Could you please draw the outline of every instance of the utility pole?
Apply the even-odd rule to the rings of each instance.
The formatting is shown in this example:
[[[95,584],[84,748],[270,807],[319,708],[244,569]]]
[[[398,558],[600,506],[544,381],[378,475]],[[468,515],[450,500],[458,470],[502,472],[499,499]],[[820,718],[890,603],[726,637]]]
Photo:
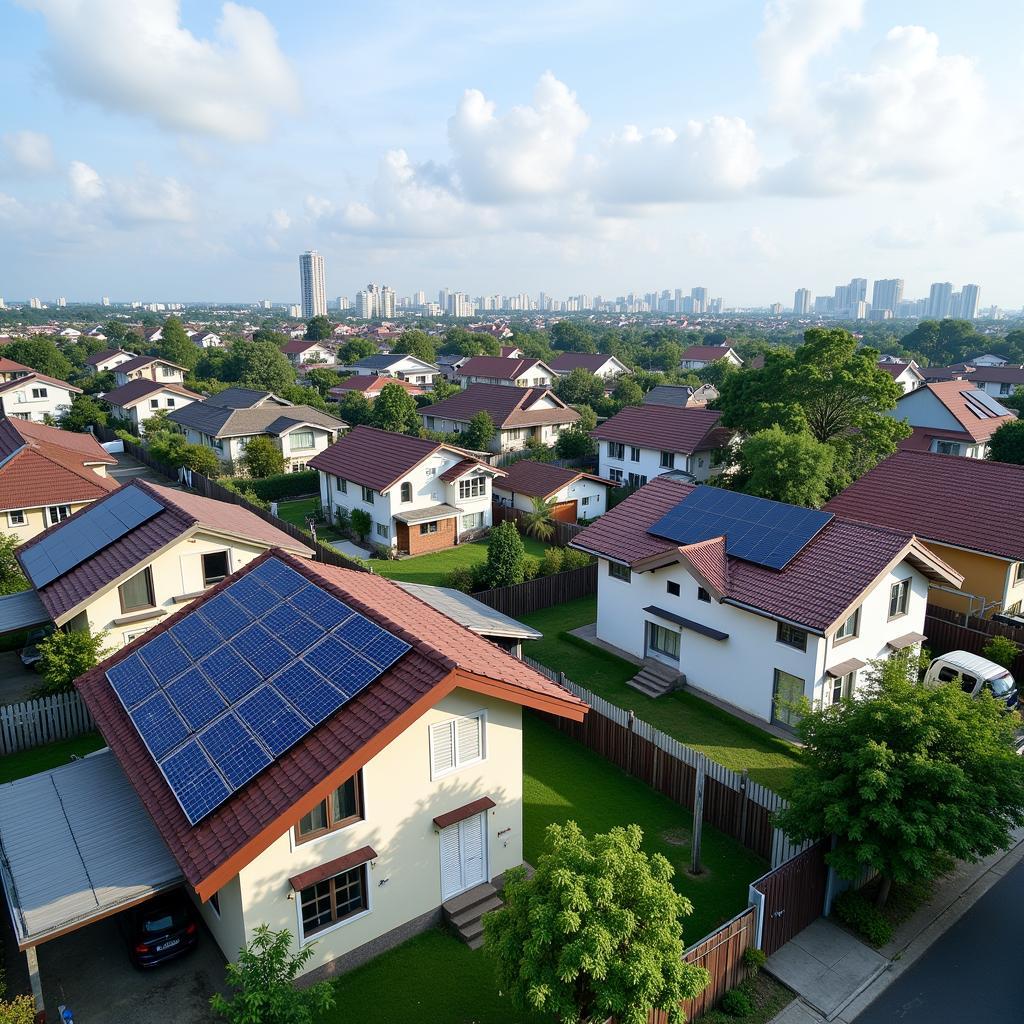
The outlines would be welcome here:
[[[706,755],[698,754],[694,792],[693,826],[692,831],[691,849],[692,853],[691,868],[691,874],[700,874],[702,870],[701,863],[701,842],[706,763]]]

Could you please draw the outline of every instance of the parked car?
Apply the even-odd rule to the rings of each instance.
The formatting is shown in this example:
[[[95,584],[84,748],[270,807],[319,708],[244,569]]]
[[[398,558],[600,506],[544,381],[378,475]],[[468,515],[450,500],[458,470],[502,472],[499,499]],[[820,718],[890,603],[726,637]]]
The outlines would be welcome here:
[[[46,626],[30,630],[26,637],[26,644],[19,652],[20,659],[25,666],[34,668],[38,671],[41,656],[37,644],[53,632],[53,626]]]
[[[1013,676],[1006,668],[978,655],[960,650],[949,652],[933,659],[925,675],[925,684],[959,682],[964,691],[975,697],[987,691],[997,700],[1005,703],[1008,709],[1016,709],[1018,704],[1018,690]]]
[[[137,968],[150,968],[177,957],[194,948],[198,941],[199,928],[193,906],[182,890],[176,889],[160,895],[121,914],[122,931],[127,941],[131,960]]]

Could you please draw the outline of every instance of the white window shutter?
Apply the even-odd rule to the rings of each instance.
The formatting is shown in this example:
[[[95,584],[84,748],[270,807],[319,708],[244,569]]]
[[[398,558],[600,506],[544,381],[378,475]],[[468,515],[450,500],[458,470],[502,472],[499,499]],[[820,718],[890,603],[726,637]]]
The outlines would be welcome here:
[[[450,770],[455,766],[455,754],[452,721],[434,724],[430,727],[431,773],[434,778]]]
[[[464,717],[457,720],[456,726],[457,736],[457,760],[459,764],[464,764],[482,757],[481,717]]]
[[[441,881],[442,901],[462,891],[462,868],[460,852],[460,829],[458,824],[443,829],[440,833]]]

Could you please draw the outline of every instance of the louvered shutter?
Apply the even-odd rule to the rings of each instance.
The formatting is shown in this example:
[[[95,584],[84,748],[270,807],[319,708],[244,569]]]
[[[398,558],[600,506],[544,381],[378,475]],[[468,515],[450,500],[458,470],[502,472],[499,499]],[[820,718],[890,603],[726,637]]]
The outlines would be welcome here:
[[[462,886],[467,889],[486,880],[486,861],[484,849],[485,836],[484,815],[476,815],[461,822],[462,836]]]
[[[458,823],[440,831],[441,880],[442,902],[463,890],[462,880],[460,850],[460,829]]]
[[[457,720],[456,726],[457,746],[457,763],[461,765],[480,758],[482,754],[481,717],[465,717]]]
[[[452,769],[455,765],[455,752],[452,721],[434,724],[430,728],[431,770],[432,777],[436,777]]]

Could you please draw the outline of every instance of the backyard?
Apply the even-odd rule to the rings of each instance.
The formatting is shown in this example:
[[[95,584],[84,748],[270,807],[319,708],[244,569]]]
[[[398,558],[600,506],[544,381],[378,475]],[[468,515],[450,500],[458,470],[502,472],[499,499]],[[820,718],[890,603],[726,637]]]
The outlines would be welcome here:
[[[82,756],[101,748],[105,745],[100,735],[94,731],[69,739],[61,740],[12,754],[0,756],[0,784],[48,770],[69,762],[73,756]]]

